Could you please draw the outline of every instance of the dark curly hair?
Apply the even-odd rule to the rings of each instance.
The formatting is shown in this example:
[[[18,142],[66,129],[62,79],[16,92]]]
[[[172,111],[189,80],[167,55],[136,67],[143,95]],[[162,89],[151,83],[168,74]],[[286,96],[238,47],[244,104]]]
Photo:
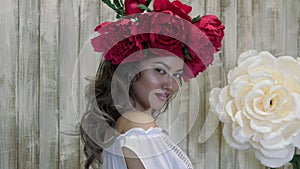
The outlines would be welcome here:
[[[126,105],[130,100],[133,107],[135,106],[134,100],[135,96],[130,87],[140,78],[139,66],[138,68],[139,61],[131,63],[122,64],[122,66],[114,65],[109,61],[103,60],[100,64],[95,78],[89,80],[90,82],[86,89],[87,108],[80,125],[80,133],[84,146],[84,152],[87,159],[86,159],[84,167],[87,169],[91,166],[94,168],[98,168],[97,166],[101,165],[103,148],[113,143],[114,140],[109,141],[105,140],[108,129],[115,129],[115,123],[122,113],[126,111]],[[155,111],[152,112],[152,116],[156,119],[159,115],[167,109],[170,100],[171,100],[176,96],[174,95],[164,106],[161,110]],[[129,78],[129,74],[135,74],[134,78]],[[116,98],[114,98],[112,93],[118,94]],[[111,133],[112,135],[119,133]]]

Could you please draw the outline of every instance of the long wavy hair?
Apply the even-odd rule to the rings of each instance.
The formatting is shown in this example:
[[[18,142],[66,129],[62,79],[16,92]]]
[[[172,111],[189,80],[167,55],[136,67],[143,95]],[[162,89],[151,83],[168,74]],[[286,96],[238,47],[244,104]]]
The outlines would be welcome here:
[[[131,89],[133,84],[140,78],[139,65],[139,61],[131,63],[122,64],[122,66],[114,65],[109,61],[104,60],[100,63],[95,79],[89,79],[89,85],[86,86],[86,92],[87,108],[80,125],[80,133],[84,146],[84,151],[86,158],[84,166],[87,169],[91,166],[95,168],[102,164],[102,156],[103,148],[112,143],[105,139],[108,128],[115,128],[115,124],[117,120],[126,109],[126,104],[131,101],[133,108],[135,105],[134,101],[135,96]],[[155,119],[167,109],[170,100],[171,100],[176,96],[174,95],[163,107],[161,110],[153,111],[152,115]],[[129,78],[129,74],[134,74],[134,78]],[[113,93],[117,93],[117,97],[113,97]]]

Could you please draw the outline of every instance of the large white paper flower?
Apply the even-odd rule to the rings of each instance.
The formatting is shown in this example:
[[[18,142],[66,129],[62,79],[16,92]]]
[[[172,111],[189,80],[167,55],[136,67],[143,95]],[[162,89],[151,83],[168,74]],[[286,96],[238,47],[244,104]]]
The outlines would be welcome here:
[[[268,52],[258,52],[250,50],[240,55],[237,67],[229,71],[228,76],[228,85],[221,89],[216,87],[211,91],[210,98],[211,109],[224,124],[223,130],[223,134],[227,143],[234,148],[241,149],[246,149],[251,147],[255,149],[255,156],[260,160],[263,165],[271,167],[279,167],[291,160],[294,154],[295,146],[300,148],[300,59],[295,59],[289,56],[282,56],[277,58]]]

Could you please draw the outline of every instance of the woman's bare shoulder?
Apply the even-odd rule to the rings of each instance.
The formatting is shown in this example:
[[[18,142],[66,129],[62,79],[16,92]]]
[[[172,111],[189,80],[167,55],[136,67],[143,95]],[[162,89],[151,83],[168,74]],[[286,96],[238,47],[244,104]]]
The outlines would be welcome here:
[[[142,128],[145,130],[146,130],[152,127],[157,127],[155,120],[151,115],[141,112],[125,112],[127,113],[123,113],[119,118],[116,123],[116,130],[121,133],[124,133],[130,129],[135,128]]]

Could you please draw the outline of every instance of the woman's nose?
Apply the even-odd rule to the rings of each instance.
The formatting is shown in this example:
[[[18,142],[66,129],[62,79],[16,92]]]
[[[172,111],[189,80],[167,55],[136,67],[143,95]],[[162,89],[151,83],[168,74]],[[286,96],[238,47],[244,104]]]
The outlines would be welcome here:
[[[168,74],[164,77],[163,81],[163,85],[161,86],[165,89],[172,91],[177,91],[179,87],[179,86],[176,80],[172,75]]]

